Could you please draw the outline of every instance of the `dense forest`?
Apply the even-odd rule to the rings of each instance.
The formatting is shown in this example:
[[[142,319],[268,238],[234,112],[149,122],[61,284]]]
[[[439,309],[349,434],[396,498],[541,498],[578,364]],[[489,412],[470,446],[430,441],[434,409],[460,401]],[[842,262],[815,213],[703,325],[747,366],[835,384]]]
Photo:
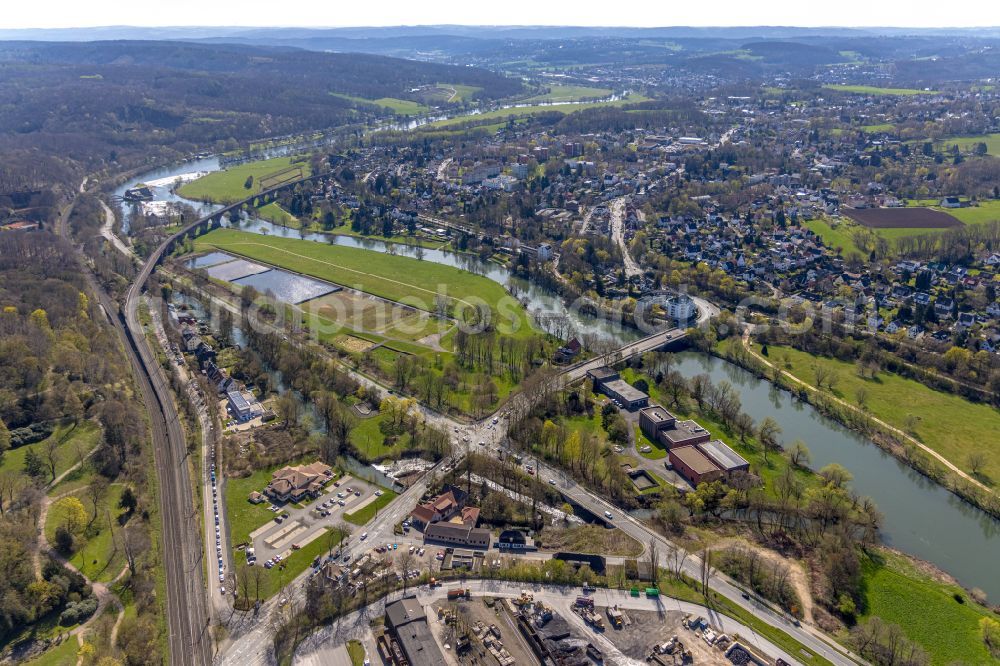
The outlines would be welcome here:
[[[5,159],[0,169],[0,194],[41,189],[54,182],[75,185],[74,178],[106,168],[116,171],[145,163],[178,157],[197,150],[231,150],[264,137],[281,136],[358,121],[379,109],[331,93],[374,99],[385,97],[407,98],[414,87],[442,82],[479,87],[478,96],[489,99],[509,96],[521,90],[520,82],[481,69],[417,62],[370,55],[322,53],[281,48],[163,42],[118,41],[77,43],[7,42],[0,44],[0,143]]]

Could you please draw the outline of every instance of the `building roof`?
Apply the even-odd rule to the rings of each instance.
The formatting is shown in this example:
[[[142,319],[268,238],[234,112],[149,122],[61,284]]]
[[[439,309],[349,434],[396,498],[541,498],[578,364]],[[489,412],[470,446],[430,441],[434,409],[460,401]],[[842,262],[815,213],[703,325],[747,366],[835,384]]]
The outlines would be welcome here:
[[[430,524],[424,531],[425,538],[432,539],[436,538],[455,539],[459,539],[469,542],[473,541],[489,543],[490,535],[489,530],[482,528],[476,528],[470,525],[462,523],[439,522]]]
[[[386,618],[392,627],[396,629],[416,620],[426,620],[426,615],[422,606],[415,597],[411,596],[389,603],[385,605]]]
[[[676,420],[675,416],[661,406],[659,405],[652,405],[641,410],[640,409],[640,414],[644,416],[655,424],[659,424],[669,421],[674,421]]]
[[[722,469],[728,471],[748,467],[749,463],[721,440],[712,440],[701,444],[697,446],[701,451],[705,455]]]
[[[588,371],[587,375],[593,379],[599,381],[604,381],[609,379],[618,377],[618,373],[611,368],[603,366]]]
[[[687,467],[696,473],[700,475],[716,471],[721,471],[719,467],[694,446],[684,446],[676,448],[670,450],[670,456],[675,457]]]
[[[446,661],[429,628],[423,609],[414,597],[408,597],[386,605],[386,616],[396,635],[398,641],[405,655],[411,664],[441,664]]]
[[[693,420],[687,420],[685,421],[677,421],[675,424],[660,431],[662,436],[666,437],[672,445],[677,445],[687,441],[700,439],[709,437],[708,431]]]
[[[634,387],[623,380],[616,379],[603,384],[606,389],[615,393],[629,403],[649,398],[646,393]]]
[[[240,412],[249,411],[250,407],[249,403],[239,390],[232,390],[228,392],[228,397],[233,406],[234,409]]]

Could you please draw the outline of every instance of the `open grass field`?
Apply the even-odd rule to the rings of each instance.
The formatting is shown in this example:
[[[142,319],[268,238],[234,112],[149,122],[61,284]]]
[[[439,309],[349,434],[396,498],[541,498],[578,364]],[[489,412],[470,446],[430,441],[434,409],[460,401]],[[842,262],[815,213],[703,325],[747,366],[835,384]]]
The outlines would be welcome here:
[[[366,104],[378,106],[389,109],[394,113],[398,115],[416,115],[429,111],[428,107],[415,101],[389,97],[385,97],[376,99],[370,99],[334,93],[330,93],[334,96],[349,100],[356,103]]]
[[[835,250],[840,248],[844,257],[863,254],[854,241],[851,229],[852,224],[845,221],[835,222],[825,218],[806,221],[805,226],[819,236],[825,245]]]
[[[254,471],[248,478],[226,478],[225,495],[231,542],[234,546],[249,541],[249,534],[266,523],[274,519],[275,514],[268,509],[269,503],[253,504],[247,500],[251,491],[262,491],[272,477],[272,472],[283,466]]]
[[[572,104],[554,104],[520,107],[505,109],[498,109],[470,116],[460,116],[430,123],[424,127],[431,128],[451,127],[474,121],[478,122],[486,120],[528,116],[543,113],[556,112],[568,114],[592,108],[597,108],[609,106],[622,106],[646,101],[650,98],[634,93],[624,99],[615,101]]]
[[[377,512],[381,510],[394,500],[398,495],[393,490],[382,489],[382,495],[364,507],[353,513],[344,513],[344,519],[348,522],[360,526],[365,525],[377,515]]]
[[[988,616],[1000,621],[1000,617],[973,602],[959,586],[935,581],[916,569],[905,558],[886,552],[884,556],[863,560],[863,573],[865,584],[865,606],[862,617],[878,616],[884,620],[899,625],[909,637],[923,646],[930,656],[932,664],[939,666],[956,663],[975,664],[995,663],[980,637],[978,623],[981,617]],[[962,596],[963,604],[956,601],[955,594]]]
[[[526,102],[571,102],[586,99],[604,98],[610,95],[613,91],[607,88],[592,87],[575,85],[554,84],[549,87],[548,92],[533,96],[523,101]]]
[[[907,228],[930,229],[944,229],[962,226],[962,222],[948,213],[937,209],[922,207],[899,207],[895,208],[869,208],[861,209],[843,208],[841,212],[863,226],[875,229],[892,229]]]
[[[940,150],[949,150],[952,146],[957,145],[961,151],[966,152],[974,150],[975,145],[979,143],[985,143],[987,147],[987,152],[989,155],[996,156],[1000,155],[1000,132],[982,135],[954,137],[937,142],[935,147]]]
[[[891,123],[881,123],[877,124],[863,125],[860,129],[865,132],[870,133],[874,133],[891,132],[895,130],[895,125]]]
[[[69,664],[75,664],[77,661],[77,653],[80,647],[78,642],[75,636],[70,636],[58,645],[47,650],[40,655],[24,663],[24,666],[65,666]]]
[[[858,389],[864,388],[867,394],[866,405],[871,414],[898,428],[906,430],[908,415],[914,414],[917,418],[911,434],[920,441],[941,454],[961,469],[969,473],[968,458],[973,451],[980,451],[987,457],[982,471],[982,477],[1000,483],[1000,447],[982,445],[994,433],[1000,432],[1000,411],[985,405],[970,402],[958,396],[933,390],[916,381],[886,372],[880,373],[874,380],[858,376],[854,364],[830,358],[814,356],[791,348],[769,346],[769,357],[772,362],[783,362],[786,353],[790,366],[782,367],[809,384],[815,384],[814,364],[819,364],[837,373],[838,379],[833,394],[852,404],[857,404]],[[755,351],[760,352],[760,346],[755,344]]]
[[[300,166],[301,176],[308,176],[310,172],[309,161],[295,162],[295,158],[286,156],[236,165],[221,171],[214,172],[183,185],[177,192],[182,196],[192,199],[217,203],[233,203],[261,191],[262,181],[267,182],[268,177],[283,173],[282,182],[287,180],[286,176],[292,173],[285,170]],[[253,184],[250,189],[244,187],[249,176],[253,176]]]
[[[977,202],[977,205],[971,206],[965,208],[949,209],[948,213],[965,224],[971,225],[1000,220],[1000,200],[985,200]]]
[[[84,489],[72,493],[83,503],[90,526],[83,535],[77,537],[78,549],[69,559],[70,563],[92,580],[108,582],[114,579],[122,570],[125,565],[124,553],[116,544],[110,523],[118,530],[117,518],[124,512],[118,506],[123,486],[116,484],[111,486],[99,503],[96,517],[93,511],[94,507]],[[65,522],[65,515],[56,501],[47,514],[44,528],[46,537],[50,544],[54,543],[56,529]]]
[[[544,549],[616,556],[637,556],[643,552],[643,545],[620,529],[608,529],[600,525],[579,525],[570,527],[545,527],[542,531],[540,539]]]
[[[438,94],[442,101],[453,103],[466,101],[470,101],[475,94],[483,89],[480,87],[463,84],[447,83],[439,83],[435,85],[441,90]]]
[[[933,91],[907,88],[876,87],[875,86],[859,85],[828,84],[823,86],[824,88],[837,91],[860,94],[877,95],[912,96],[937,94],[937,91]]]
[[[289,238],[269,237],[228,229],[218,229],[196,239],[196,251],[219,249],[358,290],[394,301],[401,301],[425,311],[434,312],[439,295],[447,302],[450,310],[458,316],[463,311],[470,311],[484,301],[496,318],[496,329],[502,333],[528,337],[534,334],[528,323],[525,309],[496,282],[456,268],[408,257]]]
[[[379,414],[359,421],[350,434],[350,441],[367,459],[372,460],[385,456],[395,456],[405,449],[410,439],[409,434],[402,434],[392,444],[386,444],[385,437],[379,428],[386,417]]]
[[[348,640],[346,647],[352,662],[352,666],[363,666],[365,661],[366,653],[363,645],[359,640]]]
[[[10,471],[21,472],[24,468],[24,460],[29,450],[33,450],[47,462],[47,450],[50,443],[58,442],[55,457],[57,477],[78,462],[84,459],[88,453],[94,449],[100,439],[100,427],[94,421],[82,420],[77,424],[59,425],[49,437],[37,443],[21,446],[4,452],[0,465],[0,471]],[[51,474],[43,480],[51,481]]]

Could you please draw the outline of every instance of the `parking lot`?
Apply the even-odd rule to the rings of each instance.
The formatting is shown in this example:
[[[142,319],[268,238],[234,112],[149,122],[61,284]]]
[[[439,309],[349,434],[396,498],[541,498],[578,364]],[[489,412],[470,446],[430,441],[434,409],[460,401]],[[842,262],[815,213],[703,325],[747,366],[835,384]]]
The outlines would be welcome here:
[[[274,519],[251,533],[257,563],[263,565],[274,557],[285,558],[293,551],[324,535],[324,528],[330,528],[345,522],[343,518],[344,514],[355,512],[374,500],[381,491],[366,482],[346,475],[328,486],[323,494],[305,506],[289,504],[280,505],[274,504],[271,508],[275,515]]]

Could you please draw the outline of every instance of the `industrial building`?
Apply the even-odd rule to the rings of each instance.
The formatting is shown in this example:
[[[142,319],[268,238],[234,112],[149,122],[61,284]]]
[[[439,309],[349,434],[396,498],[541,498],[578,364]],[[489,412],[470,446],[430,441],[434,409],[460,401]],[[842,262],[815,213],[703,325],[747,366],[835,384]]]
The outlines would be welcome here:
[[[620,378],[619,374],[609,367],[599,367],[587,372],[588,377],[593,381],[593,391],[602,393],[618,403],[623,408],[632,411],[645,407],[648,403],[648,394],[632,386]]]
[[[710,482],[720,479],[723,475],[723,471],[711,460],[700,451],[697,446],[690,445],[670,449],[668,453],[669,459],[674,469],[690,483],[695,487],[703,482]]]
[[[444,664],[445,658],[431,633],[423,607],[414,595],[385,604],[385,624],[392,634],[399,649],[409,664]]]

